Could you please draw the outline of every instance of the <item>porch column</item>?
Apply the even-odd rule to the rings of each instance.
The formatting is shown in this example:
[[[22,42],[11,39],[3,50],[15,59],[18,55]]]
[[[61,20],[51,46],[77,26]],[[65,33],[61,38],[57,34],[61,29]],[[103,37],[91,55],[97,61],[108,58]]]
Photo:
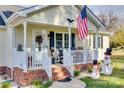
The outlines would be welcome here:
[[[24,51],[26,51],[26,36],[27,26],[27,22],[25,22],[23,23],[24,29]]]
[[[95,40],[96,38],[95,42],[96,40],[95,44],[96,42],[95,46],[96,44],[95,48],[96,46],[95,55],[95,60],[98,60],[98,37],[99,33],[98,32],[98,27],[96,33],[96,37]]]
[[[87,36],[83,41],[83,63],[86,64],[87,62],[87,51],[88,43]]]
[[[23,23],[24,31],[24,59],[23,68],[26,73],[27,70],[27,64],[26,51],[26,36],[27,26],[27,22],[25,22]]]
[[[69,52],[70,54],[71,48],[71,25],[72,24],[68,23],[68,27],[69,39],[69,47],[68,45]]]
[[[68,50],[70,54],[71,51],[71,24],[74,20],[67,18],[68,24],[68,29],[69,37],[69,41]]]
[[[11,28],[13,29],[12,35],[13,35],[12,39],[13,37],[13,51],[17,50],[16,49],[16,31],[15,27]]]

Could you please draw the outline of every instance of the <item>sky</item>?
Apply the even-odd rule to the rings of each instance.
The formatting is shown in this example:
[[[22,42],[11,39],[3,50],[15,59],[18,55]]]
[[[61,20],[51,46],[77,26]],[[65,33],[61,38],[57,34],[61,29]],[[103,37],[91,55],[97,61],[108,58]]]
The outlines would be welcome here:
[[[119,16],[124,17],[124,5],[89,5],[88,7],[97,15],[98,15],[100,11],[106,12],[111,11],[113,11],[114,14]]]
[[[120,25],[124,24],[124,5],[89,5],[88,7],[92,10],[95,15],[99,15],[100,11],[104,12],[102,13],[108,13],[106,12],[112,11],[114,15],[118,16],[118,24]]]

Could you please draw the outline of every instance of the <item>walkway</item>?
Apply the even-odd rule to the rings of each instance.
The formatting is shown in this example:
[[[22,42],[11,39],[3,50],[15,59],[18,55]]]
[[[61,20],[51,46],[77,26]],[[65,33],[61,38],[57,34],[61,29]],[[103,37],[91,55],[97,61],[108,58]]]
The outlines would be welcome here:
[[[72,79],[72,80],[68,82],[59,82],[57,81],[53,82],[52,86],[48,87],[51,88],[85,88],[86,86],[85,82],[80,81],[79,79],[73,78]]]

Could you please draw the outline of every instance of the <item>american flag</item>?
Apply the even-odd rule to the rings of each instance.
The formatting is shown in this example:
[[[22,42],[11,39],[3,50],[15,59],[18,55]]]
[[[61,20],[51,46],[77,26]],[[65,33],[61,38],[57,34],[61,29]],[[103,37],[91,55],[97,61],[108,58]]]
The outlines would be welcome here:
[[[77,18],[77,23],[78,33],[80,40],[86,38],[88,34],[88,20],[86,10],[86,6],[84,6],[84,7],[81,11],[78,17]]]

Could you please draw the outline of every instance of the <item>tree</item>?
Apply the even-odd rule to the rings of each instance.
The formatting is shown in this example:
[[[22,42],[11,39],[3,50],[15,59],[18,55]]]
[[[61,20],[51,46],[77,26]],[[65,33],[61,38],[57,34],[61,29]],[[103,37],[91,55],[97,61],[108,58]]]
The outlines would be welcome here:
[[[124,48],[124,31],[123,27],[121,28],[116,32],[114,34],[111,38],[111,41],[112,45],[111,46],[115,47],[119,47],[120,46]]]
[[[117,26],[119,17],[118,19],[118,16],[114,15],[113,11],[105,12],[107,13],[100,11],[100,14],[98,15],[99,19],[103,22],[104,25],[105,23],[106,29],[110,32],[115,32],[116,31],[118,27]]]
[[[100,12],[99,16],[98,16],[101,21],[103,22],[104,25],[105,23],[106,28],[109,32],[113,32],[115,34],[111,36],[110,37],[110,45],[113,49],[113,47],[124,46],[124,39],[123,41],[124,36],[124,32],[121,24],[119,24],[120,21],[118,16],[116,15],[111,11],[105,13],[105,12],[100,11]]]

